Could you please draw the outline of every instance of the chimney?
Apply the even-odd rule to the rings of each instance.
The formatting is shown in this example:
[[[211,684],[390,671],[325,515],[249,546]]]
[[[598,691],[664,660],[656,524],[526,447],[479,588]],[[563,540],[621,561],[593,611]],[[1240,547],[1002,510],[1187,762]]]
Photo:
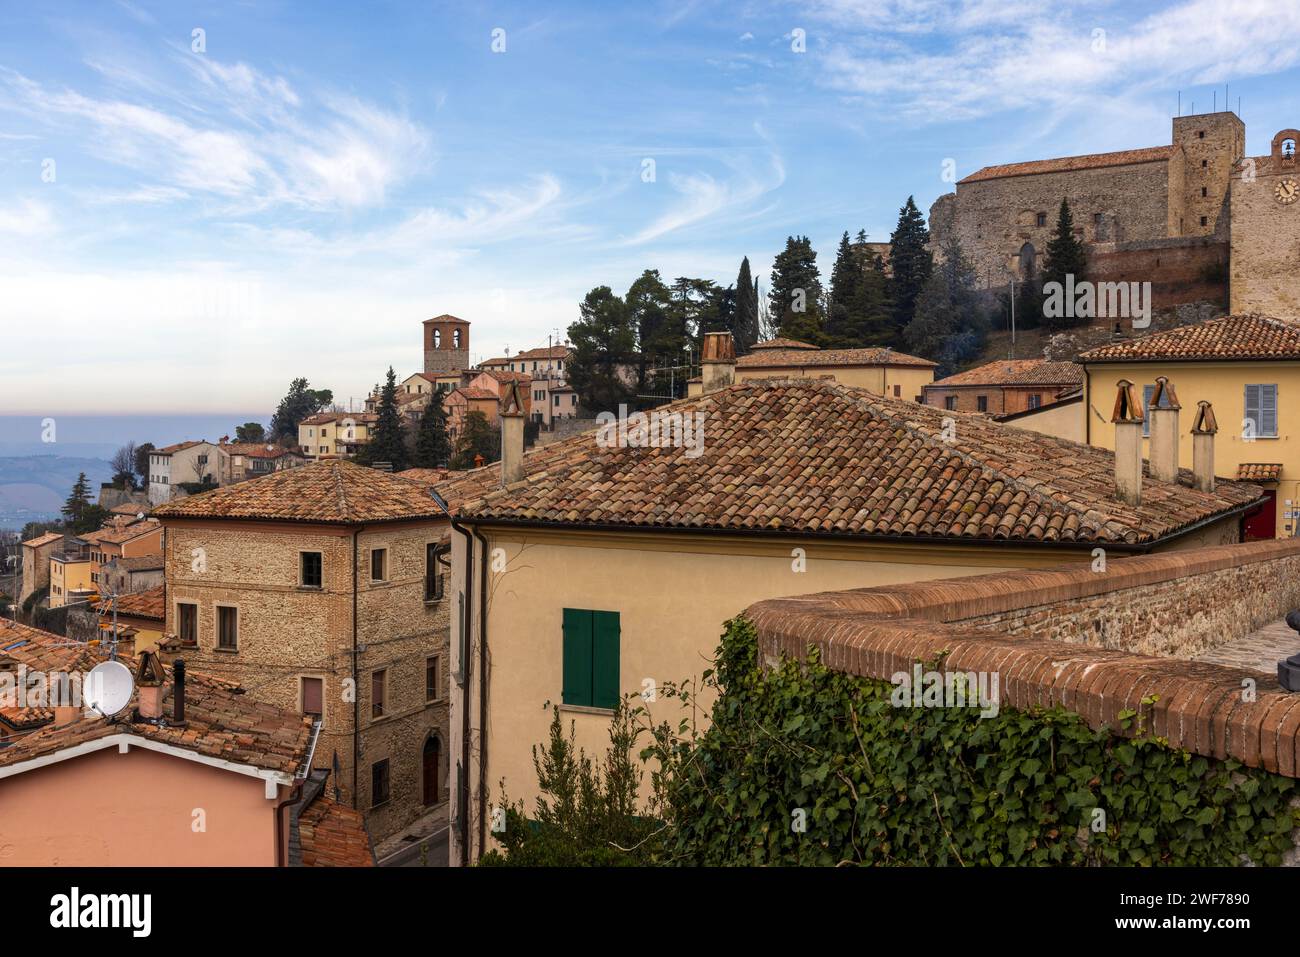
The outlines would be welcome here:
[[[173,719],[172,724],[177,727],[186,725],[185,715],[186,695],[186,667],[183,659],[177,659],[173,666]]]
[[[1178,482],[1178,422],[1180,407],[1173,387],[1166,377],[1160,376],[1155,379],[1155,386],[1150,401],[1148,412],[1150,419],[1150,470],[1152,478],[1162,481],[1174,483]]]
[[[524,477],[524,404],[520,394],[520,385],[517,380],[511,382],[502,400],[502,406],[500,411],[501,431],[501,485],[505,486],[522,481]]]
[[[1193,466],[1194,486],[1200,491],[1209,493],[1215,490],[1215,480],[1214,437],[1217,432],[1217,422],[1210,402],[1202,400],[1198,402],[1196,417],[1191,432],[1193,438]]]
[[[701,358],[702,366],[702,394],[708,394],[730,386],[735,382],[736,359],[733,339],[729,332],[710,332],[705,334]]]
[[[164,670],[161,661],[153,651],[147,651],[140,656],[137,672],[138,702],[138,713],[141,720],[156,721],[162,717],[163,679]]]
[[[1111,420],[1115,427],[1115,474],[1116,494],[1122,501],[1135,506],[1140,504],[1142,475],[1142,433],[1143,415],[1141,406],[1134,395],[1133,384],[1127,380],[1120,380],[1117,384],[1117,396]]]

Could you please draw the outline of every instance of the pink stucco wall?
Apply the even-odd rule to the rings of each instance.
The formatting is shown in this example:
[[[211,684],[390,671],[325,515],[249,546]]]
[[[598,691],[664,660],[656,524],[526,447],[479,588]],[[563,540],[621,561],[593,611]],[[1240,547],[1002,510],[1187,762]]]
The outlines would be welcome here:
[[[0,866],[275,866],[276,808],[287,792],[282,786],[280,799],[267,800],[261,778],[225,771],[169,755],[133,748],[123,755],[115,747],[0,779]],[[193,831],[194,809],[205,811],[206,831]]]

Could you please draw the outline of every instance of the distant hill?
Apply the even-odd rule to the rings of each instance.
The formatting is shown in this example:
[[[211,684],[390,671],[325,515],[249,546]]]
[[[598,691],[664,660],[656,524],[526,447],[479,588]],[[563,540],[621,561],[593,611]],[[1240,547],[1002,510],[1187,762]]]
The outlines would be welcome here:
[[[92,500],[97,497],[100,484],[111,480],[112,470],[108,461],[102,459],[45,455],[0,457],[0,529],[20,530],[27,522],[48,520],[58,517],[60,509],[81,472],[85,473],[90,484]]]

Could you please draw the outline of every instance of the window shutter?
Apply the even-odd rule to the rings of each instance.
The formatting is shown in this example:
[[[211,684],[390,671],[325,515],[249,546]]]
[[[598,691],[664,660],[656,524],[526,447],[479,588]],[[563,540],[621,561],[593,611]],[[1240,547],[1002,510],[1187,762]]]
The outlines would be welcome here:
[[[1260,386],[1261,395],[1260,428],[1260,434],[1268,436],[1276,436],[1278,432],[1277,384]]]
[[[594,611],[593,615],[593,632],[592,703],[595,707],[612,709],[617,706],[620,695],[620,620],[618,612]]]
[[[318,678],[303,678],[303,713],[318,715],[322,714],[323,692],[323,680]]]
[[[562,702],[569,705],[590,706],[592,702],[593,612],[566,608],[563,612]]]

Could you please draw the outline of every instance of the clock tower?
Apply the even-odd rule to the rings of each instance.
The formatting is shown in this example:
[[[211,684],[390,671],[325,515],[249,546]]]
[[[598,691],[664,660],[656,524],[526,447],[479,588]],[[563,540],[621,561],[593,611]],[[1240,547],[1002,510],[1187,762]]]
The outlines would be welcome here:
[[[1300,262],[1300,167],[1297,154],[1300,129],[1285,129],[1274,135],[1269,155],[1243,158],[1236,164],[1231,181],[1230,204],[1231,244],[1230,309],[1233,314],[1256,312],[1282,319],[1300,320],[1300,290],[1295,282]]]
[[[444,373],[464,370],[469,367],[469,322],[447,313],[424,321],[423,326],[424,373]]]

